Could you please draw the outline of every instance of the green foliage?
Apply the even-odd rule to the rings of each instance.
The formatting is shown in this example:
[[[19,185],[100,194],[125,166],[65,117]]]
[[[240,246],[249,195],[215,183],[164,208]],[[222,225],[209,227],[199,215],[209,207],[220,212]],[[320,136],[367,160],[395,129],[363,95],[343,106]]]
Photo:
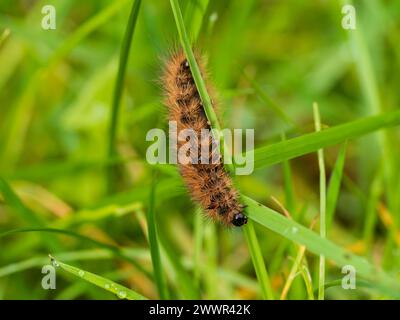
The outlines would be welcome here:
[[[400,75],[394,71],[400,67],[399,33],[395,31],[400,8],[397,2],[353,1],[357,14],[357,30],[344,30],[341,26],[343,1],[308,4],[292,0],[275,2],[227,0],[113,1],[72,1],[53,1],[57,11],[57,30],[43,30],[41,8],[46,2],[3,1],[0,5],[0,186],[0,299],[113,299],[117,298],[228,299],[314,299],[323,292],[326,299],[376,299],[400,297],[400,285],[396,274],[399,268],[400,174],[399,160],[400,118],[398,90]],[[146,161],[146,132],[153,127],[166,128],[161,91],[157,82],[161,72],[160,58],[168,55],[174,47],[184,49],[212,128],[255,128],[254,174],[235,177],[250,223],[241,229],[228,230],[205,219],[189,198],[176,168],[171,165],[150,166]],[[210,68],[209,80],[216,82],[220,114],[214,112],[208,90],[193,54],[198,49],[207,56]],[[49,262],[48,253],[55,255],[57,264],[57,290],[41,290],[41,267]],[[341,267],[353,265],[357,272],[357,290],[341,289]],[[312,101],[318,101],[322,130],[313,133]],[[318,281],[319,257],[324,257],[324,281]],[[310,227],[321,214],[321,232],[317,233]]]

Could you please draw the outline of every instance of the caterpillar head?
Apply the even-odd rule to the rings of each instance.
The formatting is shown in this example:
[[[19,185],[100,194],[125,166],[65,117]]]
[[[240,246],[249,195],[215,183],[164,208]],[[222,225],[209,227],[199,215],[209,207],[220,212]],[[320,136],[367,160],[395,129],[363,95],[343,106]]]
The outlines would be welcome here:
[[[239,227],[245,224],[246,224],[248,219],[247,216],[240,212],[234,215],[232,220],[231,223],[235,226]]]

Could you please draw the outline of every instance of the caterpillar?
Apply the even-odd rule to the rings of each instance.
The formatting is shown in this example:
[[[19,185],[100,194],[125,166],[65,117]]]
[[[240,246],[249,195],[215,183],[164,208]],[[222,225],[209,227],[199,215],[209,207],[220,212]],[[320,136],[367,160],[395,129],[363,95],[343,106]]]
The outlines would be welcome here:
[[[215,154],[212,141],[208,140],[208,150],[211,150],[208,163],[202,162],[197,154],[194,162],[182,163],[178,161],[178,165],[180,173],[193,201],[199,204],[208,217],[227,226],[241,226],[247,223],[247,217],[244,213],[245,206],[239,202],[239,193],[234,187],[231,178],[223,165],[218,151],[218,162],[212,161]],[[164,91],[164,103],[167,107],[170,122],[175,120],[178,134],[185,129],[192,129],[194,133],[193,139],[196,143],[200,155],[201,144],[204,138],[201,134],[202,129],[212,130],[207,119],[200,96],[194,81],[189,64],[183,52],[179,51],[172,54],[165,62],[164,71],[161,80]],[[202,74],[206,78],[204,70],[205,63],[203,58],[196,54],[196,59]],[[177,149],[181,148],[188,140],[183,141],[177,140]],[[212,98],[213,108],[216,107]]]

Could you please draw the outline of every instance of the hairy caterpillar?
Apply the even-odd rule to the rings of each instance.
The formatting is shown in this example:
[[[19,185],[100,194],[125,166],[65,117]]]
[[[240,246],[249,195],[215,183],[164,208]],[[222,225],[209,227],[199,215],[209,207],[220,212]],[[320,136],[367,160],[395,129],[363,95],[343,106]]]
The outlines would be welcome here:
[[[192,199],[200,205],[205,213],[214,220],[216,220],[227,226],[241,226],[247,223],[247,216],[243,213],[244,207],[239,201],[239,195],[232,182],[221,161],[215,163],[211,159],[215,154],[212,143],[209,139],[207,139],[208,149],[211,150],[208,163],[200,162],[200,157],[196,155],[195,163],[182,163],[178,161],[180,173],[191,195]],[[205,138],[200,134],[202,129],[211,129],[203,108],[201,100],[197,89],[187,60],[183,52],[173,53],[170,58],[166,60],[162,82],[164,88],[165,98],[164,102],[168,109],[170,121],[176,121],[178,134],[185,129],[192,129],[195,134],[192,140],[201,141]],[[204,76],[204,62],[201,58],[197,57],[198,62]],[[177,147],[180,148],[186,142],[177,140]],[[198,142],[197,148],[201,148]],[[221,159],[218,152],[218,160]]]

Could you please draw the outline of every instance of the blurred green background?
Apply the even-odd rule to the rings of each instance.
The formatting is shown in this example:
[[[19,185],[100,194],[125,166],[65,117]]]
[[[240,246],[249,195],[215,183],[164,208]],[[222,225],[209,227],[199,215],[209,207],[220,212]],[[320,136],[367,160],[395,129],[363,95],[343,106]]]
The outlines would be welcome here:
[[[43,290],[41,269],[48,261],[47,254],[51,253],[62,260],[125,285],[149,298],[157,298],[158,294],[152,270],[146,224],[153,168],[146,163],[146,132],[153,127],[167,128],[166,115],[159,78],[162,70],[161,59],[180,46],[173,15],[168,0],[142,1],[127,66],[116,138],[116,157],[108,158],[109,125],[120,51],[132,1],[77,0],[0,0],[0,173],[23,202],[6,203],[0,192],[0,233],[16,228],[35,226],[68,229],[106,244],[123,248],[129,260],[98,244],[76,237],[41,232],[19,233],[0,238],[0,299],[113,299],[113,295],[66,273],[57,273],[57,290]],[[357,30],[344,30],[341,26],[343,1],[198,0],[180,2],[186,23],[196,47],[208,57],[210,77],[218,93],[223,126],[231,128],[255,128],[255,147],[281,141],[283,132],[288,139],[314,130],[312,102],[318,102],[324,128],[399,108],[400,68],[400,1],[353,1],[357,15]],[[240,229],[229,230],[202,219],[186,193],[173,167],[160,166],[156,177],[155,212],[161,247],[161,255],[171,298],[260,299],[260,291],[247,248]],[[391,129],[385,133],[385,144],[378,133],[348,143],[341,189],[334,219],[327,238],[393,272],[397,272],[400,262],[398,223],[400,212],[399,129]],[[278,209],[283,204],[298,222],[308,226],[319,211],[319,173],[316,153],[290,160],[292,200],[286,193],[283,165],[275,165],[238,178],[240,190],[257,200]],[[257,233],[276,298],[280,296],[296,254],[293,243],[264,228],[256,227]],[[336,286],[325,290],[328,299],[358,299],[381,298],[380,294],[368,289],[346,290]],[[55,5],[57,29],[42,30],[42,6]],[[287,299],[307,299],[305,283],[299,274],[288,294]],[[316,287],[318,271],[318,258],[306,252],[308,270]],[[336,160],[339,145],[324,150],[328,177]],[[342,278],[341,269],[327,262],[327,282]],[[111,170],[111,189],[107,182]],[[194,292],[187,280],[193,281]]]

